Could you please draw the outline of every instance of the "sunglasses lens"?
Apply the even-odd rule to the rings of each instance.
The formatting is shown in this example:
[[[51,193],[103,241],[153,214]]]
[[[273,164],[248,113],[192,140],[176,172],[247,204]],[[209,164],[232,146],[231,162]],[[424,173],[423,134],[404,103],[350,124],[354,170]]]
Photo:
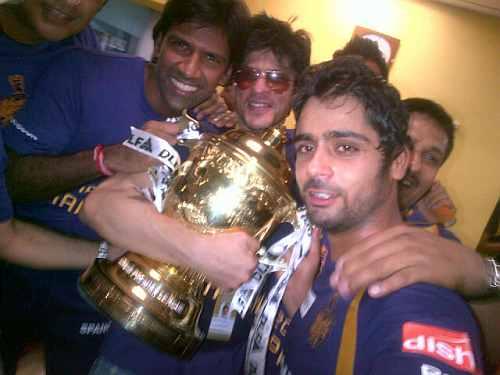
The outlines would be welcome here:
[[[245,90],[251,87],[259,78],[262,73],[264,74],[266,82],[267,87],[273,91],[280,94],[288,90],[290,86],[291,81],[289,77],[284,73],[280,71],[271,70],[262,72],[257,70],[248,68],[244,68],[237,71],[234,76],[234,80],[238,86],[238,89]]]
[[[259,75],[256,71],[249,69],[243,69],[239,70],[235,73],[234,80],[238,86],[239,89],[243,90],[247,89],[252,86],[254,82],[258,79]]]
[[[277,93],[282,93],[288,90],[290,86],[290,81],[289,77],[285,74],[281,72],[275,71],[266,72],[266,80],[268,87],[272,90]]]

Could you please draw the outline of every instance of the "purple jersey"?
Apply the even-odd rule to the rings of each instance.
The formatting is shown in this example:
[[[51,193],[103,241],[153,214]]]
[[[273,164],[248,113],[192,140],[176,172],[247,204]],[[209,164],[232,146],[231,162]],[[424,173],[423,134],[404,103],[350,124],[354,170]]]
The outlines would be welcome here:
[[[480,374],[482,367],[480,348],[480,335],[475,321],[465,302],[457,295],[449,290],[425,284],[416,284],[393,293],[385,298],[373,299],[364,294],[359,307],[354,365],[354,374]],[[295,374],[331,374],[335,373],[345,318],[351,301],[342,299],[329,285],[329,277],[336,266],[327,256],[325,264],[315,282],[313,288],[316,299],[305,316],[295,315],[284,332],[274,329],[274,348],[279,346],[282,350],[268,353],[267,373],[272,374],[281,372]]]
[[[92,150],[96,144],[119,144],[129,136],[131,125],[141,127],[145,121],[162,118],[152,110],[144,95],[144,77],[145,61],[138,58],[119,56],[78,48],[70,48],[60,53],[40,79],[32,92],[36,100],[30,100],[25,107],[18,111],[8,126],[2,129],[6,146],[21,154],[44,154],[57,155],[72,154],[82,150]],[[2,292],[3,313],[2,330],[10,346],[21,349],[27,339],[43,340],[45,346],[48,374],[87,374],[98,353],[100,343],[110,324],[109,320],[100,314],[80,297],[77,289],[78,271],[39,271],[10,265],[3,273],[5,288]],[[72,191],[61,194],[48,201],[15,205],[16,216],[61,232],[90,239],[97,239],[97,235],[80,221],[77,215],[84,198],[100,180],[95,180],[85,184]],[[9,288],[14,282],[18,288]]]
[[[429,223],[423,214],[415,208],[414,208],[405,212],[403,216],[405,221],[410,225],[424,229],[436,234],[444,238],[445,238],[459,242],[461,241],[456,237],[454,233],[447,229],[442,223],[434,224]]]
[[[120,143],[129,137],[131,126],[141,127],[147,120],[158,120],[162,117],[154,112],[147,101],[144,91],[144,77],[145,61],[139,58],[74,48],[60,55],[39,81],[35,93],[37,99],[18,112],[8,127],[4,128],[4,140],[6,145],[21,155],[39,154],[58,155],[73,154],[83,150],[91,150],[98,144],[108,145]],[[68,192],[60,194],[49,201],[15,205],[16,216],[39,223],[58,231],[90,239],[97,239],[97,235],[77,218],[84,198],[101,179],[96,179]]]
[[[11,219],[13,215],[13,211],[12,207],[7,191],[4,174],[7,162],[7,156],[4,148],[2,135],[0,131],[0,223]]]
[[[93,49],[97,49],[98,45],[95,33],[88,27],[79,34],[59,42],[46,42],[33,45],[27,45],[19,43],[4,34],[0,34],[0,122],[4,124],[8,123],[13,117],[15,113],[25,105],[28,99],[32,97],[34,88],[39,79],[52,63],[52,61],[58,57],[60,53],[77,46]]]

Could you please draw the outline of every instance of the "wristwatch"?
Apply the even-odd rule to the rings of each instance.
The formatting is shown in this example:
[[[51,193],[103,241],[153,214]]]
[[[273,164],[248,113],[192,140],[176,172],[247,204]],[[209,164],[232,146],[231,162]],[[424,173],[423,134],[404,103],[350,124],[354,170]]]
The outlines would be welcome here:
[[[488,275],[488,286],[490,293],[495,294],[500,296],[500,257],[489,257],[483,258],[486,264]]]

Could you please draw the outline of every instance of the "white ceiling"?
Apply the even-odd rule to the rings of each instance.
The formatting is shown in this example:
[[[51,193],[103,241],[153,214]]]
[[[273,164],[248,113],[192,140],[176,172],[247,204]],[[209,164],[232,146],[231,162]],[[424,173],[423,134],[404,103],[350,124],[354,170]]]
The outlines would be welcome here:
[[[491,15],[498,17],[500,17],[500,0],[434,0],[440,2],[459,7]]]

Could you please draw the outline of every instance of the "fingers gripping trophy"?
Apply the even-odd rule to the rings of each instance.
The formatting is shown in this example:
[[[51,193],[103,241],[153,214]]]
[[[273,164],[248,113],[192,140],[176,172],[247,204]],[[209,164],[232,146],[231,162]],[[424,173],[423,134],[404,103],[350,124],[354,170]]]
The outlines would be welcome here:
[[[207,234],[236,229],[243,229],[261,241],[281,222],[297,223],[295,202],[288,190],[290,170],[281,150],[284,137],[281,129],[269,129],[260,136],[237,129],[229,131],[221,135],[200,135],[198,122],[185,114],[179,120],[186,129],[180,134],[179,142],[191,148],[190,157],[177,168],[178,156],[173,148],[162,140],[141,130],[132,128],[131,138],[125,143],[143,153],[145,148],[138,145],[137,136],[143,140],[151,138],[148,142],[147,153],[165,158],[165,165],[150,172],[154,187],[149,194],[158,209],[166,215],[179,220],[200,233]],[[113,262],[98,258],[81,277],[80,288],[83,295],[100,310],[119,322],[123,327],[159,349],[182,358],[190,358],[206,335],[198,325],[203,306],[203,295],[209,285],[204,275],[188,268],[162,263],[135,253],[129,252]],[[249,281],[236,296],[232,307],[244,315],[258,287],[254,279]],[[259,279],[267,272],[273,271],[272,260],[277,260],[286,249],[283,244],[278,251],[274,251],[270,257],[264,256],[254,276]]]

